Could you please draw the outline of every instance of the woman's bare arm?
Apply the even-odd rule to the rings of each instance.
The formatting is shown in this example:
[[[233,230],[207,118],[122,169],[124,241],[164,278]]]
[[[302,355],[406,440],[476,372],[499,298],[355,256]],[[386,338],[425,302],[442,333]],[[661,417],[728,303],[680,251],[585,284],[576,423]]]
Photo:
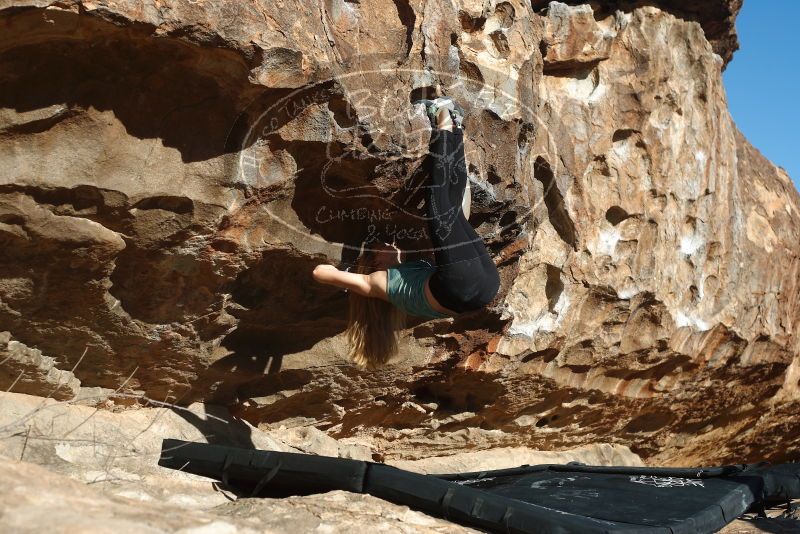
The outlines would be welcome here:
[[[333,265],[327,264],[322,264],[316,266],[313,272],[314,279],[319,282],[347,289],[365,297],[380,298],[388,301],[386,290],[387,274],[385,270],[378,271],[368,274],[353,273],[345,271],[341,271]]]

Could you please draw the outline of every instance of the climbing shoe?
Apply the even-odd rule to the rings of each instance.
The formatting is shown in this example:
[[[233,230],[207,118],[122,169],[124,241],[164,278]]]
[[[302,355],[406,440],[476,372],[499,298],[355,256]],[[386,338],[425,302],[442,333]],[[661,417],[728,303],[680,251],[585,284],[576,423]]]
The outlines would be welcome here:
[[[438,128],[437,114],[442,109],[448,109],[451,118],[456,128],[462,129],[464,114],[464,110],[455,100],[450,97],[439,97],[433,100],[427,99],[421,99],[414,102],[414,104],[424,104],[426,112],[433,128]]]

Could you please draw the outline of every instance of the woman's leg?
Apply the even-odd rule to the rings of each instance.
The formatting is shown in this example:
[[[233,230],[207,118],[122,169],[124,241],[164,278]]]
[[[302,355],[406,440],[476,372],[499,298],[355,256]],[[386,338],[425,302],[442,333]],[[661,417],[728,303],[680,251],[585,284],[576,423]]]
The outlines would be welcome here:
[[[430,179],[428,194],[427,212],[437,265],[443,265],[474,257],[476,252],[473,242],[482,245],[482,240],[463,217],[461,205],[467,179],[465,167],[459,164],[458,159],[463,163],[463,133],[460,129],[454,131],[437,129],[433,131],[428,163]]]
[[[457,312],[463,312],[482,307],[494,298],[499,288],[499,274],[481,238],[465,218],[461,207],[467,179],[466,165],[464,159],[463,131],[459,129],[453,130],[436,129],[432,134],[430,165],[431,183],[428,190],[427,212],[437,266],[437,270],[429,281],[431,292],[442,305]]]

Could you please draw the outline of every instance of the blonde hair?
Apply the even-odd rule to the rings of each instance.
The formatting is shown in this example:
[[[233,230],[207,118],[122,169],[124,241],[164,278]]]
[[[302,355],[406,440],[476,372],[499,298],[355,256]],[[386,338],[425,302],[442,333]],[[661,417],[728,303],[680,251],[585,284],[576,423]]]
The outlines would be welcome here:
[[[406,315],[401,309],[382,299],[362,296],[349,291],[348,324],[345,334],[349,347],[348,357],[359,367],[374,370],[386,364],[398,351],[398,340],[400,331],[405,327]],[[352,272],[367,274],[377,271],[376,254],[371,250],[364,250],[364,246]]]

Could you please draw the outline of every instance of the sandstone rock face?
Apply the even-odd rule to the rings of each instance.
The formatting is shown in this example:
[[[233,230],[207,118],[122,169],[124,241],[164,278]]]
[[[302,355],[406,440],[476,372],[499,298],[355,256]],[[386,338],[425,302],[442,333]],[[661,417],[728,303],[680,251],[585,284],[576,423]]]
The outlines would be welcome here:
[[[74,398],[80,389],[80,383],[71,372],[58,370],[54,365],[53,359],[44,355],[38,350],[29,348],[18,342],[12,340],[9,332],[0,332],[0,388],[6,391],[12,390],[21,393],[41,394],[45,391],[50,398],[67,400]]]
[[[743,0],[708,0],[701,2],[695,2],[688,0],[661,0],[651,3],[681,19],[700,23],[707,39],[713,47],[714,52],[721,56],[725,64],[729,62],[739,46],[735,28],[735,19],[743,4]],[[603,14],[607,14],[616,9],[625,9],[630,10],[633,6],[646,4],[646,2],[608,0],[593,3],[593,8]],[[579,0],[566,0],[562,2],[553,2],[549,0],[531,0],[532,7],[537,10],[553,10],[553,4],[562,4],[573,5],[577,7],[592,4]]]
[[[576,3],[497,1],[226,2],[0,1],[0,232],[0,332],[52,359],[54,369],[73,371],[81,386],[189,406],[197,400],[221,404],[265,431],[286,432],[288,441],[313,438],[328,453],[410,462],[469,450],[560,450],[597,443],[629,447],[651,465],[689,465],[797,458],[800,453],[800,337],[800,199],[787,174],[762,157],[738,132],[727,110],[720,72],[737,46],[733,26],[740,0]],[[466,149],[473,198],[470,221],[484,238],[501,271],[502,289],[491,307],[453,319],[410,323],[401,340],[403,358],[385,370],[364,373],[343,360],[347,295],[311,281],[314,264],[352,261],[359,242],[376,235],[422,256],[429,242],[419,202],[429,130],[425,118],[410,102],[445,91],[465,106]]]

